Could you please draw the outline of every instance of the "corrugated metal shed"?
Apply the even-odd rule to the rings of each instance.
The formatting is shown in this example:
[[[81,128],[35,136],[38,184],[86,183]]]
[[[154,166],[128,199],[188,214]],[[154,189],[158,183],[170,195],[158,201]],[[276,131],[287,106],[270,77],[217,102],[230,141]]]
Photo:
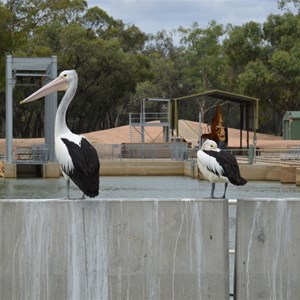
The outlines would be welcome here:
[[[285,140],[300,140],[300,111],[288,111],[284,114],[283,119],[283,136]]]
[[[240,105],[240,117],[241,121],[240,132],[240,148],[242,148],[242,131],[244,128],[247,132],[247,148],[249,148],[249,131],[253,129],[254,135],[254,139],[253,143],[256,142],[256,131],[258,127],[258,109],[259,99],[257,98],[247,96],[239,94],[229,92],[215,89],[216,90],[212,90],[195,94],[185,96],[171,99],[175,103],[174,112],[174,116],[175,114],[173,125],[175,125],[176,133],[178,136],[178,101],[191,99],[205,97],[224,100],[225,101],[229,101],[241,104]]]

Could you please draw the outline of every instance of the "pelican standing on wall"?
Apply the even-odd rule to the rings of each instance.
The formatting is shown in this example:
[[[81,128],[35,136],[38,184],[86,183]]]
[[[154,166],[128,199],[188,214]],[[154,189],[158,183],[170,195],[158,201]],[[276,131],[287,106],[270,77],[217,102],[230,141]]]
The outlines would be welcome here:
[[[222,198],[226,198],[226,193],[228,182],[238,186],[247,184],[247,181],[241,177],[239,167],[236,159],[233,155],[228,152],[218,149],[216,142],[208,139],[203,144],[201,148],[197,153],[197,160],[198,166],[201,172],[205,178],[209,180],[212,184],[211,194],[210,198],[214,198],[215,182],[225,182],[225,186],[224,193]]]
[[[28,97],[24,100],[20,102],[22,104],[31,102],[39,99],[55,91],[65,91],[65,94],[57,110],[55,121],[55,149],[56,157],[60,165],[63,174],[67,183],[67,197],[69,200],[69,195],[70,179],[77,185],[84,195],[91,197],[96,197],[99,193],[99,171],[100,165],[98,155],[95,149],[84,136],[73,134],[66,125],[66,111],[77,90],[78,78],[77,74],[75,70],[67,70],[69,71],[64,71],[55,79]]]

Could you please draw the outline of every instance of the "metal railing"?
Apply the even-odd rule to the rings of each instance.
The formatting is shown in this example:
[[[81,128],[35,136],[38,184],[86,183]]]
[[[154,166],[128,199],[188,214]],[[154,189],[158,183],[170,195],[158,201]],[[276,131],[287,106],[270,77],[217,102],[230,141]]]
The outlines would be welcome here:
[[[124,144],[118,144],[110,145],[102,144],[94,145],[98,153],[100,160],[103,159],[163,159],[184,160],[188,160],[190,154],[189,153],[190,149],[188,147],[187,143],[136,143],[128,143]]]
[[[169,122],[169,114],[167,113],[143,113],[145,114],[139,113],[131,113],[129,114],[130,124],[140,124],[148,122],[156,123],[154,122],[161,123],[165,123]]]
[[[107,145],[105,144],[99,144],[95,146],[98,152],[100,159],[160,159],[162,158],[178,160],[189,160],[197,158],[198,147],[189,148],[187,143],[181,142],[172,142],[170,143],[135,143]],[[254,150],[253,148],[246,149],[232,148],[222,151],[228,151],[240,159],[252,163],[269,161],[272,162],[287,162],[300,163],[300,147],[298,148],[290,148],[286,149],[278,148],[262,148]]]
[[[100,160],[129,159],[162,159],[185,160],[191,160],[196,158],[198,149],[197,147],[189,148],[187,143],[180,141],[176,141],[168,143],[135,143],[113,144],[94,144],[99,156]],[[286,149],[280,148],[260,148],[256,149],[254,154],[253,148],[247,149],[232,148],[222,151],[228,151],[240,159],[249,162],[247,163],[269,162],[292,163],[300,163],[300,146],[298,147],[291,147]],[[45,144],[39,144],[28,147],[18,147],[14,152],[14,162],[31,163],[47,162],[48,158],[48,150]],[[1,160],[5,159],[5,156],[0,154]]]
[[[31,164],[47,162],[48,160],[48,150],[45,144],[33,144],[32,146],[24,147],[17,147],[15,152],[14,159],[15,162],[19,162]]]

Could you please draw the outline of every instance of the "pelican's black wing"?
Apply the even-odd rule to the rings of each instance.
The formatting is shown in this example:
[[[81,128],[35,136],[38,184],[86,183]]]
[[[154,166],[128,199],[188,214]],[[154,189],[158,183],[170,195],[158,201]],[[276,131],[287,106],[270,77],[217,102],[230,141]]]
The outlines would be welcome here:
[[[222,166],[224,172],[222,175],[228,178],[228,179],[232,184],[237,185],[243,185],[247,183],[245,179],[241,177],[239,167],[236,159],[231,153],[224,151],[216,152],[218,151],[208,151],[202,150],[209,155],[214,157],[218,163]]]
[[[90,197],[96,197],[99,193],[99,172],[100,164],[98,156],[96,149],[92,146],[86,138],[82,137],[80,145],[77,144],[63,137],[62,140],[66,146],[71,157],[74,167],[73,171],[66,172],[66,170],[63,170],[71,179],[82,191],[86,195]]]

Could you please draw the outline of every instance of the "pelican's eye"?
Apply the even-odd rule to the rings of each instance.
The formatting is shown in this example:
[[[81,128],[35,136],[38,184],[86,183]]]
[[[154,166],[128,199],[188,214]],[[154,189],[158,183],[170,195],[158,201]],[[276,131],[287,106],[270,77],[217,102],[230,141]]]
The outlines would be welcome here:
[[[66,78],[67,76],[67,74],[62,75]]]

